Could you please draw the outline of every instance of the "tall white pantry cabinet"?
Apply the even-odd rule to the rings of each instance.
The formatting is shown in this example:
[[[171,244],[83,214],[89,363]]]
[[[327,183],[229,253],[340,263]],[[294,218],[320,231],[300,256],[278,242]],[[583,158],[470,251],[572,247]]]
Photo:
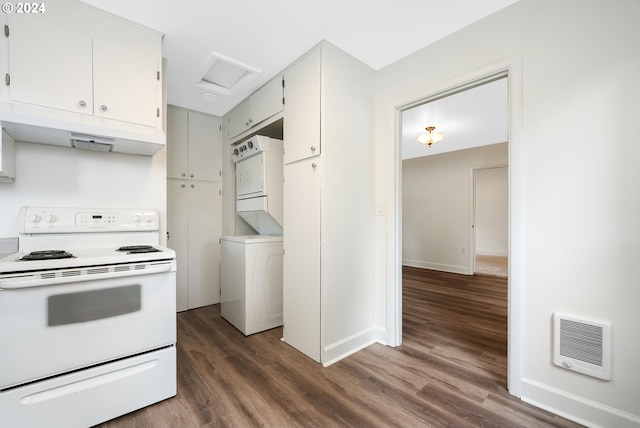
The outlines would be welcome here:
[[[326,365],[338,360],[376,341],[373,316],[374,300],[373,276],[375,209],[374,195],[373,88],[373,70],[328,43],[323,42],[284,71],[285,94],[283,140],[284,144],[284,195],[283,340],[313,359]]]
[[[177,310],[181,311],[218,303],[220,292],[219,275],[221,224],[221,118],[168,105],[167,116],[167,199],[168,207],[167,220],[168,246],[176,251],[178,268],[177,273]]]

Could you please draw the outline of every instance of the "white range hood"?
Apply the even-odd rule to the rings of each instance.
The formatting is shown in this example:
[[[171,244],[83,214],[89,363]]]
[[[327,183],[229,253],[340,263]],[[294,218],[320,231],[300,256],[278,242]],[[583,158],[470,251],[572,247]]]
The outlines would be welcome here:
[[[119,123],[117,127],[113,127],[112,121],[105,120],[97,124],[95,118],[88,117],[86,123],[74,121],[53,117],[40,117],[16,112],[1,111],[0,116],[0,123],[3,129],[15,140],[21,142],[42,144],[87,150],[151,156],[164,147],[166,143],[166,137],[162,130],[133,124]]]

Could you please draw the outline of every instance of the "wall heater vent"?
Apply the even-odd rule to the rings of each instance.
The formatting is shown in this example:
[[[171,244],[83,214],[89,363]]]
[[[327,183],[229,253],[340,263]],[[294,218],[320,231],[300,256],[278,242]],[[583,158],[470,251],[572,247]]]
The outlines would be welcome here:
[[[561,367],[591,376],[606,380],[611,380],[611,328],[610,323],[586,321],[582,319],[555,313],[554,318],[554,352],[553,359],[555,364]]]

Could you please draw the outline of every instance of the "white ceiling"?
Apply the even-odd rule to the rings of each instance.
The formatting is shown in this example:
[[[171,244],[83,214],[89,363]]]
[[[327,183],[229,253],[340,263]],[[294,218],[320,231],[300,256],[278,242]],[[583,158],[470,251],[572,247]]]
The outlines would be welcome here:
[[[508,86],[507,77],[452,95],[426,103],[403,112],[402,117],[402,159],[407,159],[504,142],[508,141]],[[425,132],[426,126],[436,126],[435,132],[441,132],[444,136],[443,140],[429,147],[417,142],[416,138]]]
[[[518,0],[398,0],[393,2],[380,0],[326,0],[313,2],[297,0],[81,0],[86,3],[154,29],[164,34],[163,54],[167,61],[167,101],[171,104],[221,116],[259,87],[323,39],[332,43],[375,69],[381,68]],[[213,54],[221,56],[256,70],[256,74],[240,88],[233,89],[226,94],[201,87],[194,81]],[[206,103],[201,96],[203,92],[211,93]]]

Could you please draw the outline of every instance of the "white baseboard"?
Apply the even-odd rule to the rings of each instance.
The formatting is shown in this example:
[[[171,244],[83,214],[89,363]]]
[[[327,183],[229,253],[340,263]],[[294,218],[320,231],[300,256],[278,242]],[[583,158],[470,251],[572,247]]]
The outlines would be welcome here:
[[[640,428],[640,416],[631,414],[584,398],[550,386],[525,378],[522,382],[521,400],[588,427],[597,428],[606,428],[610,427],[623,428]]]
[[[383,343],[386,338],[385,332],[381,329],[373,327],[348,337],[324,347],[323,352],[323,366],[327,367],[361,350],[374,343]]]
[[[492,256],[507,257],[508,257],[508,250],[502,250],[482,249],[478,249],[480,248],[476,249],[476,255]]]
[[[464,274],[469,274],[469,270],[468,266],[460,266],[441,264],[420,261],[410,260],[405,260],[403,259],[402,263],[406,266],[416,267],[421,268],[453,273]]]

